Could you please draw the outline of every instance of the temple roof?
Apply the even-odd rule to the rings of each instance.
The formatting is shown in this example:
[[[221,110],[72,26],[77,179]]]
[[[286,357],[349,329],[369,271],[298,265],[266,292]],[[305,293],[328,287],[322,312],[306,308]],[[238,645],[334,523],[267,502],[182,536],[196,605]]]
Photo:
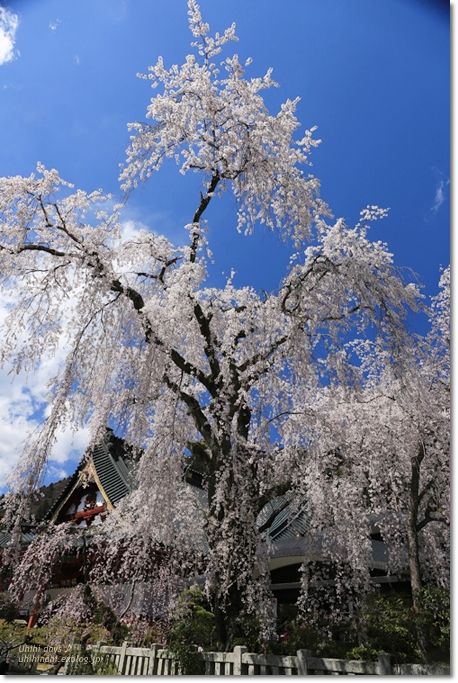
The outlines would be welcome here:
[[[138,485],[135,476],[135,465],[136,459],[132,450],[125,441],[115,436],[111,429],[107,429],[106,434],[102,440],[86,452],[75,472],[70,478],[64,490],[44,517],[44,521],[53,521],[65,502],[76,487],[86,471],[92,466],[95,471],[96,479],[100,484],[104,497],[113,509],[125,495],[136,489]]]

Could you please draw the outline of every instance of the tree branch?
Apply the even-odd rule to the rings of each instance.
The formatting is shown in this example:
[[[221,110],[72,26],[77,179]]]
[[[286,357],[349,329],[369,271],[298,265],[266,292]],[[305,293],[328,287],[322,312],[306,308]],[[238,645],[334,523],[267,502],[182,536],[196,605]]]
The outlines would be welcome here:
[[[192,222],[194,224],[199,224],[201,217],[206,209],[221,178],[218,171],[216,170],[213,175],[205,196],[201,195],[201,200],[199,206],[194,215]],[[195,232],[192,239],[190,261],[194,264],[197,254],[197,248],[200,235],[198,232]]]
[[[443,515],[437,511],[432,509],[428,506],[425,511],[425,515],[423,520],[421,522],[417,523],[416,527],[417,533],[423,528],[430,522],[438,522],[443,523],[449,526],[450,524],[449,520]]]
[[[21,253],[25,251],[40,251],[56,256],[61,257],[68,256],[68,254],[56,250],[50,247],[43,245],[28,244],[23,246],[16,250],[10,250],[5,247],[0,245],[0,249],[6,251],[12,254],[17,254]]]
[[[207,317],[204,313],[200,304],[197,301],[194,305],[194,314],[204,341],[204,351],[209,363],[212,375],[213,381],[211,382],[212,390],[209,390],[213,398],[216,396],[218,381],[221,371],[220,365],[215,353],[215,346],[218,346],[218,342],[214,334],[211,329],[210,324],[212,317],[211,312]]]
[[[266,361],[272,353],[276,350],[288,340],[288,335],[283,336],[271,344],[268,349],[255,355],[248,359],[236,368],[242,373],[249,367],[263,361]],[[254,371],[252,377],[257,379],[262,373],[256,373]]]
[[[185,392],[165,374],[164,376],[164,380],[166,384],[188,407],[197,428],[202,435],[205,441],[210,448],[214,446],[212,429],[198,401],[193,397]]]

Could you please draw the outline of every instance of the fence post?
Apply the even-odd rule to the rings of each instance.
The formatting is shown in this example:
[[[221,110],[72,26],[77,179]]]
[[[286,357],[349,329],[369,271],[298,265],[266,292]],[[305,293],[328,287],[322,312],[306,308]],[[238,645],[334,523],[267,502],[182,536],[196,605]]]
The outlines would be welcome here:
[[[234,656],[233,675],[242,675],[242,658],[244,653],[247,652],[247,647],[243,646],[236,646],[234,649]]]
[[[38,665],[39,656],[37,653],[37,655],[33,657],[32,665],[29,672],[29,675],[33,675],[36,674]]]
[[[297,652],[298,675],[308,675],[308,666],[307,661],[308,657],[312,657],[313,653],[310,649],[302,649]]]
[[[98,641],[95,646],[88,646],[88,647],[91,651],[90,655],[91,661],[94,670],[96,664],[101,661],[99,657],[100,655],[101,641]]]
[[[392,659],[392,655],[388,653],[379,653],[378,658],[378,675],[393,675]]]
[[[150,656],[147,674],[149,676],[154,675],[156,667],[155,668],[156,660],[156,654],[158,646],[157,644],[153,644],[151,648],[150,649]]]
[[[70,654],[66,656],[64,668],[64,675],[73,675],[75,668],[75,663],[71,661],[72,655],[74,658],[75,654],[80,654],[81,647],[76,644],[72,642],[72,646],[70,650]]]
[[[124,667],[126,654],[126,650],[128,646],[128,641],[124,641],[122,645],[118,667],[119,674],[122,675],[124,674]]]

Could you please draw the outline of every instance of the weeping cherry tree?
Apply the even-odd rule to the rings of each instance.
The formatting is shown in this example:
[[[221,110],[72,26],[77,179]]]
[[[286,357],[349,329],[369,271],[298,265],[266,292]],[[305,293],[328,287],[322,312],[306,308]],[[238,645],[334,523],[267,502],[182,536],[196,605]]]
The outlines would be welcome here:
[[[221,53],[235,37],[235,25],[212,38],[195,0],[188,0],[193,52],[181,66],[166,67],[160,58],[145,77],[156,91],[147,107],[147,123],[130,123],[131,137],[120,179],[126,197],[144,182],[151,182],[167,158],[175,161],[181,174],[200,173],[201,190],[189,212],[187,246],[175,246],[164,236],[146,230],[124,239],[119,211],[102,192],[77,191],[56,172],[39,165],[31,176],[0,179],[0,268],[3,290],[10,303],[1,341],[1,359],[16,371],[33,371],[44,356],[66,347],[66,359],[50,386],[48,417],[37,435],[28,441],[11,482],[14,492],[28,497],[40,484],[59,425],[89,426],[94,444],[110,423],[141,453],[137,470],[138,490],[126,497],[108,521],[114,545],[123,543],[125,566],[140,578],[152,556],[143,549],[158,544],[166,548],[172,574],[184,560],[200,554],[221,642],[229,647],[242,610],[261,612],[269,594],[265,561],[255,555],[261,539],[256,517],[268,501],[288,490],[303,488],[304,458],[319,460],[329,424],[322,411],[342,394],[349,401],[357,388],[353,362],[344,349],[350,338],[370,337],[381,352],[394,359],[407,344],[406,315],[420,306],[417,288],[402,279],[385,244],[368,239],[368,223],[387,212],[374,206],[365,208],[354,228],[335,220],[319,195],[319,181],[308,173],[310,152],[319,144],[310,130],[297,137],[296,101],[287,100],[275,115],[269,113],[261,93],[275,85],[270,72],[248,80],[236,54],[223,60]],[[232,277],[219,289],[207,284],[212,234],[219,229],[205,220],[207,208],[226,192],[233,192],[236,208],[233,227],[247,235],[261,229],[271,230],[291,245],[291,263],[274,293],[259,293],[251,287],[237,287]],[[187,454],[196,456],[204,466],[207,501],[198,512],[182,485]],[[261,576],[252,578],[256,560]]]

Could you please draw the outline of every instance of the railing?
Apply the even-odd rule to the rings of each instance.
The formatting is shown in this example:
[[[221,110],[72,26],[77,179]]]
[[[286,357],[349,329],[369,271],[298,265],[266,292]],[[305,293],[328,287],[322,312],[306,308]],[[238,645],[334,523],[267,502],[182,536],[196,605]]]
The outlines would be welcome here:
[[[248,652],[246,647],[242,646],[237,646],[232,653],[208,652],[203,652],[199,654],[205,665],[205,675],[298,675],[298,665],[296,656],[262,655]]]
[[[384,653],[378,655],[378,661],[372,662],[315,657],[311,651],[303,649],[290,656],[250,654],[245,646],[236,646],[232,652],[207,652],[195,653],[204,664],[206,675],[432,675],[450,675],[450,667],[414,664],[395,665],[391,654]],[[98,645],[89,645],[86,649],[86,659],[90,659],[95,670],[102,661],[109,664],[122,675],[181,675],[178,661],[174,654],[154,644],[151,648],[131,648],[126,641],[121,647]],[[72,660],[67,658],[64,671],[65,675],[73,675],[80,672],[79,659],[77,654]]]
[[[126,641],[121,647],[102,645],[87,645],[84,652],[79,648],[75,648],[65,660],[64,675],[77,675],[87,668],[89,661],[95,672],[101,666],[105,667],[110,666],[122,675],[177,675],[179,671],[178,663],[175,657],[163,649],[159,649],[159,645],[154,645],[150,648],[144,648],[130,647]]]

